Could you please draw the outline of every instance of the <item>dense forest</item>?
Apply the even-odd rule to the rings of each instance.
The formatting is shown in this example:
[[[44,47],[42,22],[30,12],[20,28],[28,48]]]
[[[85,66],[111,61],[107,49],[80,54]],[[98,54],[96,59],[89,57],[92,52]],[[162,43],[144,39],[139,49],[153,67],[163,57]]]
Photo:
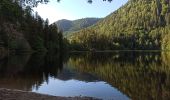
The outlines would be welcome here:
[[[55,23],[59,28],[59,29],[63,31],[64,35],[68,36],[72,34],[68,34],[70,33],[81,30],[81,29],[86,28],[95,24],[100,20],[102,19],[100,18],[81,18],[83,19],[71,20],[67,20],[65,19],[59,20],[56,22]]]
[[[170,34],[170,0],[129,0],[127,4],[126,4],[116,11],[109,15],[105,18],[98,21],[99,19],[87,21],[86,19],[78,20],[72,22],[71,29],[69,25],[69,24],[63,26],[69,26],[67,30],[63,29],[65,31],[69,30],[77,32],[67,33],[72,35],[67,36],[67,40],[63,38],[63,34],[60,30],[55,23],[50,25],[47,18],[45,21],[38,15],[39,14],[32,11],[31,6],[25,6],[23,7],[16,2],[12,2],[17,0],[1,0],[0,3],[0,45],[2,50],[21,51],[46,51],[50,50],[57,51],[63,51],[63,48],[67,47],[71,50],[170,50],[170,39],[169,41]],[[96,23],[95,25],[89,27],[86,26]],[[88,28],[83,29],[79,31],[76,30],[86,27]]]
[[[7,51],[7,50],[14,51],[46,51],[51,50],[57,52],[57,51],[61,51],[62,48],[63,50],[63,38],[61,30],[60,32],[59,30],[55,24],[53,24],[49,25],[48,19],[44,21],[37,13],[33,13],[33,12],[30,6],[24,6],[26,7],[19,6],[18,2],[13,2],[13,0],[1,0],[0,3],[0,45],[1,49]]]
[[[168,0],[129,0],[128,3],[116,11],[109,15],[105,18],[95,25],[91,27],[80,30],[82,31],[71,33],[73,34],[72,36],[68,38],[71,45],[73,46],[69,47],[74,50],[128,50],[169,50],[170,48],[170,39],[169,41],[170,33],[170,1]]]

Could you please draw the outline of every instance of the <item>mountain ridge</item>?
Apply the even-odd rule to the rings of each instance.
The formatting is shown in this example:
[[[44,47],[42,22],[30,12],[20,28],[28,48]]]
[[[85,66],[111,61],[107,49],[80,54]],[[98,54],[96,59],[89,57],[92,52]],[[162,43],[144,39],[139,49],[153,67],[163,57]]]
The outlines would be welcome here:
[[[88,27],[77,32],[72,33],[73,35],[69,37],[68,38],[71,44],[79,45],[79,49],[86,49],[109,50],[117,49],[120,50],[165,50],[170,49],[170,44],[169,46],[170,40],[166,37],[169,37],[170,29],[170,0],[129,0],[125,5],[121,7],[117,10],[104,18],[104,19],[99,22],[91,27]]]
[[[91,26],[95,24],[103,18],[99,18],[89,17],[87,18],[85,18],[73,20],[62,19],[55,22],[54,22],[59,28],[61,30],[65,33],[68,33],[77,31],[87,27]]]

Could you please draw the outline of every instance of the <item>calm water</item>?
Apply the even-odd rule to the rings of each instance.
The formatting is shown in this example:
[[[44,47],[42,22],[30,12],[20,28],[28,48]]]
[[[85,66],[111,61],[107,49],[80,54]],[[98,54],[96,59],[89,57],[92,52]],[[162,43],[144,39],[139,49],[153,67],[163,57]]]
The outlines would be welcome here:
[[[23,90],[36,92],[44,94],[48,94],[58,96],[84,96],[100,98],[106,100],[127,100],[131,99],[136,100],[170,100],[170,52],[132,52],[123,52],[101,53],[73,53],[66,56],[62,56],[57,54],[32,54],[34,55],[25,54],[15,55],[4,58],[0,60],[0,88],[6,88]]]

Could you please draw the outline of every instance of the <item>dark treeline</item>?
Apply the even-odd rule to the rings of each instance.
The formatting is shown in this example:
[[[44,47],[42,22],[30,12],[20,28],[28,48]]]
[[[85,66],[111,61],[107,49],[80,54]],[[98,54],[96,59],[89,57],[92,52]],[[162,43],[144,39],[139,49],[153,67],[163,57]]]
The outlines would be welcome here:
[[[70,48],[74,50],[89,50],[93,49],[98,50],[160,50],[161,48],[161,39],[160,41],[161,35],[159,34],[155,35],[152,37],[144,30],[139,30],[139,33],[133,34],[124,34],[124,33],[116,35],[108,35],[97,33],[96,31],[92,30],[84,29],[84,30],[79,33],[78,33],[74,36],[71,37],[70,40],[71,47]]]
[[[5,48],[11,50],[23,50],[30,51],[28,50],[41,51],[45,51],[50,50],[57,51],[61,51],[62,48],[63,50],[63,38],[61,30],[60,32],[59,30],[55,24],[53,24],[49,25],[48,19],[44,21],[37,13],[32,13],[32,9],[28,6],[23,7],[19,6],[17,2],[12,2],[12,0],[1,0],[0,3],[0,44],[2,48]]]

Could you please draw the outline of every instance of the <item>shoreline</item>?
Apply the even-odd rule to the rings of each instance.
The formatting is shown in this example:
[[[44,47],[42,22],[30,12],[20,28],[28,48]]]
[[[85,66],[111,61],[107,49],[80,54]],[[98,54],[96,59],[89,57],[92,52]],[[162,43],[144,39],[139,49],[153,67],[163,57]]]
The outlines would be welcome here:
[[[0,88],[0,100],[100,100],[95,98],[89,97],[68,97],[54,96],[43,94],[36,93],[32,92],[23,91],[19,90],[12,90],[10,89]]]
[[[77,53],[90,52],[98,53],[107,52],[170,52],[170,50],[102,50],[90,51],[86,50],[88,51],[78,51],[74,50],[76,51],[69,51],[69,53]]]

